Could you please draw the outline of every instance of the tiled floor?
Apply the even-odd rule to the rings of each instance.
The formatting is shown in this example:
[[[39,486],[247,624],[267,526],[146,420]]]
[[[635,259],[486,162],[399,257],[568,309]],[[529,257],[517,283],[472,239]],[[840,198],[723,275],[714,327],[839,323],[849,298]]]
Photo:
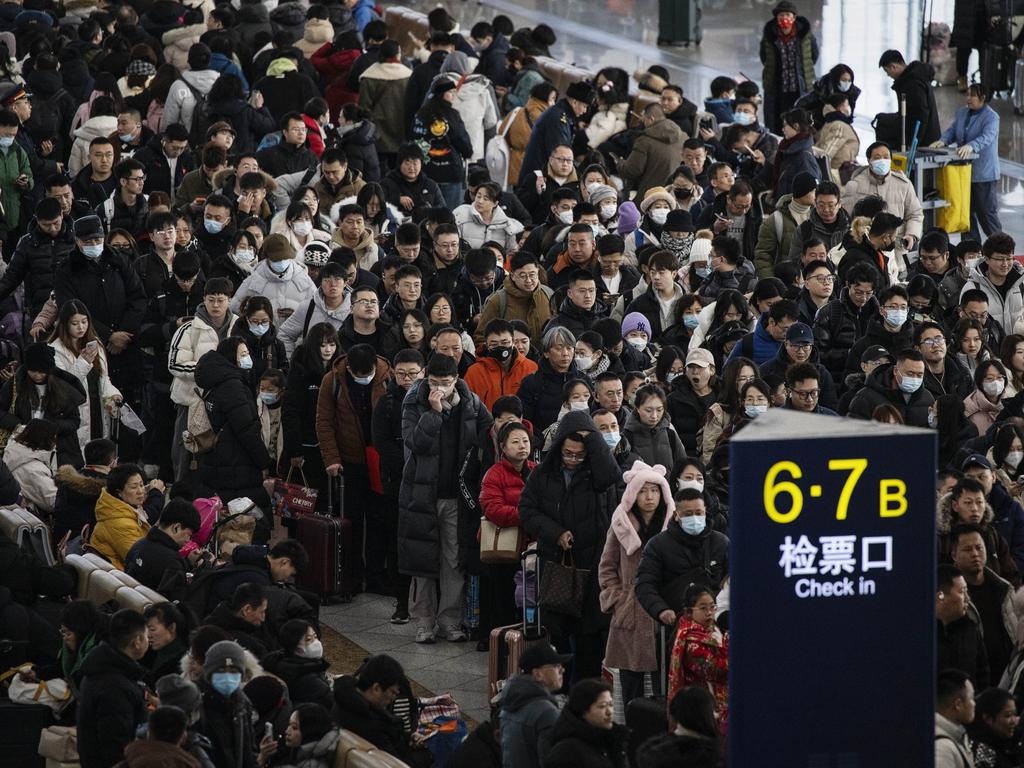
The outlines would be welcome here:
[[[395,658],[402,664],[410,678],[438,695],[449,691],[465,713],[478,722],[488,719],[487,654],[475,651],[475,642],[456,644],[439,641],[432,645],[421,645],[414,642],[415,624],[393,625],[388,622],[394,608],[394,599],[361,593],[351,604],[334,605],[321,608],[320,616],[323,622],[372,654],[385,653]]]

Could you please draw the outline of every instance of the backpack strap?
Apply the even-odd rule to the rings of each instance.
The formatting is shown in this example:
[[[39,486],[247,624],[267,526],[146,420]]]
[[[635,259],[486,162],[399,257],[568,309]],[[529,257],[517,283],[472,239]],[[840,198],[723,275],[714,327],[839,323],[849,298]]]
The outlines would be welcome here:
[[[319,163],[310,167],[305,173],[299,183],[297,189],[308,185],[319,169]]]
[[[306,315],[304,321],[302,332],[302,339],[304,340],[307,334],[315,308],[315,304],[314,300],[310,300]],[[299,186],[306,186],[303,184]]]
[[[781,211],[776,210],[772,215],[777,243],[777,248],[781,249],[784,231],[784,223]]]
[[[754,350],[753,333],[749,333],[741,339],[741,350],[742,356],[753,359]]]

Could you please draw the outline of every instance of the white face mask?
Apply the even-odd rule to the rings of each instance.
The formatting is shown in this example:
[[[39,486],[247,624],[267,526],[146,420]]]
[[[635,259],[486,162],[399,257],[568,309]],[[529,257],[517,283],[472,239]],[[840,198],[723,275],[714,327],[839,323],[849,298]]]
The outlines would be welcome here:
[[[601,218],[605,220],[610,220],[616,215],[617,207],[614,203],[601,206],[600,211]]]
[[[582,371],[587,371],[593,366],[593,356],[581,355],[575,358],[577,368]]]
[[[677,482],[677,489],[681,491],[688,488],[696,490],[699,492],[703,492],[704,488],[704,481],[680,479]]]
[[[574,401],[569,403],[569,407],[570,411],[589,411],[589,403],[586,401]]]
[[[659,225],[662,225],[666,222],[669,211],[668,209],[660,208],[650,210],[648,216],[649,214],[650,219]]]
[[[1006,454],[1005,463],[1013,469],[1017,469],[1024,458],[1024,451],[1011,451]]]
[[[1005,382],[1002,380],[993,380],[995,381],[983,382],[983,389],[986,394],[993,397],[1002,394],[1005,387]]]
[[[643,352],[646,348],[648,343],[647,339],[643,338],[630,338],[632,339],[627,339],[627,343],[638,352]]]
[[[320,639],[317,639],[307,644],[299,647],[297,656],[298,655],[304,658],[315,659],[323,658],[323,646]]]
[[[252,264],[255,260],[255,252],[250,250],[236,250],[231,253],[231,257],[234,262],[242,266],[247,266]]]
[[[560,222],[566,224],[572,224],[573,220],[573,214],[572,210],[563,210],[558,213],[557,217]]]
[[[293,223],[292,228],[296,235],[303,237],[309,235],[312,230],[312,225],[310,221],[300,220]]]

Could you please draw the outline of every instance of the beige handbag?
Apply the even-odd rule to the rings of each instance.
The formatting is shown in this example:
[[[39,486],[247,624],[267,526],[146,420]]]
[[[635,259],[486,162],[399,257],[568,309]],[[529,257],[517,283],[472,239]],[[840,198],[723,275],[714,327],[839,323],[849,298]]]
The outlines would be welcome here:
[[[79,759],[77,747],[77,732],[75,727],[67,726],[50,726],[41,730],[38,750],[38,754],[43,757],[61,763],[76,763]]]
[[[480,559],[482,564],[517,564],[524,544],[522,531],[520,527],[516,526],[501,528],[485,517],[481,517],[480,544]]]

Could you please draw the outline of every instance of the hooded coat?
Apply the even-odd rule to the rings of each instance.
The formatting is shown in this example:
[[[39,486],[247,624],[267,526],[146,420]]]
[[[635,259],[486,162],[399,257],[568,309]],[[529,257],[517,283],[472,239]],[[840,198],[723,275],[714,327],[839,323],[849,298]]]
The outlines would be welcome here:
[[[865,166],[854,171],[850,179],[843,188],[841,203],[846,212],[852,216],[854,205],[862,198],[871,195],[878,195],[886,201],[886,211],[902,219],[903,224],[898,231],[899,236],[910,235],[919,239],[923,230],[923,210],[913,185],[901,171],[894,170],[881,179],[871,173],[870,168]]]
[[[388,710],[370,702],[358,691],[356,678],[351,676],[340,676],[334,680],[333,694],[334,702],[333,719],[345,730],[350,731],[370,742],[378,749],[400,758],[404,756],[410,748],[406,746],[408,739],[403,726],[403,721]]]
[[[509,680],[501,695],[500,728],[501,747],[504,768],[539,768],[544,764],[551,745],[551,734],[559,714],[559,706],[551,693],[528,674],[515,674]]]
[[[624,725],[613,723],[612,728],[607,730],[593,726],[567,708],[561,711],[551,733],[551,748],[544,762],[545,768],[626,768],[628,764],[626,750],[630,731]]]
[[[395,153],[404,140],[405,133],[404,102],[406,85],[412,73],[408,67],[397,62],[376,62],[359,76],[359,103],[370,115],[380,132],[377,142],[377,151],[385,153]]]
[[[568,380],[584,379],[584,374],[578,370],[574,360],[565,373],[557,373],[546,358],[541,359],[537,371],[525,377],[520,386],[518,396],[522,402],[524,411],[522,415],[534,425],[537,433],[542,432],[556,421],[564,400],[563,387]]]
[[[126,557],[132,546],[146,535],[150,528],[145,511],[133,507],[104,489],[100,494],[96,504],[96,523],[93,529],[90,544],[97,552],[112,563],[117,570],[124,570]]]
[[[23,499],[40,512],[49,513],[53,511],[57,490],[54,480],[52,467],[53,453],[47,450],[29,448],[17,440],[9,440],[3,454],[3,461],[21,488]]]
[[[866,328],[848,352],[844,372],[843,381],[848,375],[861,372],[860,363],[863,352],[870,346],[879,345],[883,347],[892,355],[896,355],[900,352],[912,346],[913,329],[912,324],[908,322],[896,331],[890,331],[876,310],[875,314],[869,317]],[[865,317],[862,310],[861,321]]]
[[[207,97],[213,84],[219,78],[220,73],[212,69],[203,70],[189,70],[182,72],[181,78],[172,85],[166,100],[162,121],[162,128],[175,123],[180,123],[191,130],[193,119],[193,113],[198,103],[192,89]]]
[[[440,95],[430,98],[407,118],[410,122],[408,133],[425,151],[424,169],[428,176],[436,182],[450,184],[464,184],[466,179],[466,163],[473,153],[473,146],[462,117],[459,112]]]
[[[671,120],[662,119],[645,128],[636,139],[631,153],[617,165],[617,170],[625,185],[624,192],[635,190],[637,200],[643,200],[647,190],[652,187],[662,186],[679,164],[683,143],[686,137],[682,130]]]
[[[19,239],[6,270],[0,280],[0,296],[9,296],[20,286],[24,287],[26,309],[34,315],[42,309],[53,290],[55,266],[68,257],[76,247],[70,217],[65,217],[61,231],[54,238],[42,231],[34,219],[30,225],[27,233]]]
[[[509,320],[522,320],[529,326],[531,339],[535,344],[540,341],[543,331],[552,315],[551,300],[552,290],[541,284],[531,293],[527,294],[517,287],[511,279],[506,279],[501,288],[491,294],[482,308],[474,340],[480,345],[483,341],[483,330],[490,320],[498,317]]]
[[[676,462],[686,456],[686,452],[680,439],[672,425],[667,409],[656,427],[648,427],[641,422],[638,415],[635,411],[630,414],[622,428],[622,432],[630,441],[632,448],[643,460],[651,465],[674,466]]]
[[[503,135],[509,148],[508,178],[507,183],[509,189],[514,189],[518,184],[525,155],[532,133],[533,127],[541,116],[548,108],[548,103],[530,96],[524,107],[513,115],[512,112],[505,116],[497,132],[501,133],[508,126]]]
[[[267,654],[262,663],[266,671],[280,678],[286,683],[291,701],[296,705],[303,703],[314,703],[322,705],[329,711],[333,704],[332,692],[327,673],[330,664],[322,658],[309,658],[298,656],[283,649]]]
[[[57,465],[70,464],[77,466],[81,465],[81,451],[77,432],[79,424],[79,407],[85,400],[85,392],[75,377],[55,367],[49,373],[48,392],[44,402],[44,418],[57,425]],[[10,431],[27,424],[32,419],[33,405],[33,396],[29,393],[32,386],[23,365],[14,377],[0,385],[0,429]]]
[[[90,142],[97,138],[106,138],[117,129],[117,116],[98,116],[89,118],[83,125],[74,131],[74,140],[67,168],[69,174],[73,176],[89,163],[88,155]]]
[[[549,609],[545,613],[547,622],[569,624],[564,633],[597,633],[607,627],[608,619],[601,611],[597,573],[612,514],[617,504],[617,491],[620,478],[619,468],[610,450],[587,413],[573,410],[561,418],[550,450],[528,479],[522,493],[519,510],[524,531],[537,541],[539,560],[549,563],[561,563],[563,551],[556,542],[564,532],[571,531],[573,538],[571,553],[576,567],[591,571],[583,591],[582,619],[575,620]],[[587,457],[581,466],[571,473],[565,471],[561,456],[562,445],[571,434],[588,431],[584,441]]]
[[[960,295],[970,289],[982,289],[988,298],[989,315],[997,320],[1007,334],[1024,332],[1024,267],[1013,261],[1010,272],[1006,278],[1011,286],[1003,293],[993,284],[988,274],[988,266],[984,261],[971,270],[968,279],[961,290]]]
[[[81,670],[83,678],[77,704],[78,751],[82,768],[108,768],[122,760],[124,749],[134,740],[136,727],[146,722],[147,716],[142,684],[144,670],[140,665],[105,641],[91,651],[83,662]]]
[[[273,462],[262,439],[259,415],[249,385],[247,372],[217,352],[208,352],[195,364],[195,384],[204,391],[211,427],[219,436],[213,450],[199,456],[201,473],[204,482],[226,503],[234,498],[247,496],[258,504],[267,497],[262,485],[262,471],[271,469]]]
[[[481,248],[487,241],[496,241],[508,252],[516,250],[519,236],[524,230],[522,223],[508,216],[500,206],[494,207],[491,223],[486,223],[472,204],[463,204],[454,209],[455,222],[462,238],[472,248]]]
[[[276,316],[284,309],[296,312],[306,309],[308,303],[317,292],[316,286],[303,266],[293,261],[283,275],[271,270],[269,260],[265,259],[258,262],[252,272],[237,289],[230,303],[231,312],[237,314],[240,310],[242,301],[250,296],[258,295],[266,297],[271,303]]]
[[[893,80],[891,88],[899,100],[906,99],[907,142],[911,140],[915,123],[919,120],[921,124],[918,140],[919,144],[925,146],[939,139],[941,132],[938,109],[931,83],[934,78],[934,71],[932,65],[919,61],[910,61],[903,72]]]
[[[658,662],[655,654],[656,634],[655,621],[646,613],[638,602],[633,587],[644,544],[640,532],[642,523],[634,506],[640,490],[648,483],[655,483],[661,491],[663,520],[661,531],[671,522],[674,506],[671,490],[665,477],[666,469],[661,465],[650,466],[638,459],[623,475],[626,487],[621,500],[613,513],[599,565],[598,574],[601,611],[612,614],[604,663],[610,667],[640,672],[658,670]]]
[[[94,470],[86,468],[80,472],[70,465],[60,465],[54,477],[57,487],[57,495],[55,499],[53,533],[55,540],[60,541],[66,532],[71,532],[71,538],[78,536],[85,525],[95,526],[95,508],[97,500],[106,483],[106,476]]]
[[[459,402],[455,407],[437,412],[429,405],[430,388],[424,379],[414,383],[402,405],[402,431],[404,436],[406,460],[399,495],[398,552],[400,572],[411,576],[436,578],[440,571],[441,550],[436,505],[441,468],[453,459],[457,473],[485,442],[494,420],[478,398],[460,378],[455,384]],[[442,433],[446,428],[446,422],[457,418],[454,457],[441,458]],[[460,552],[463,548],[462,529],[460,525]]]
[[[852,125],[852,118],[845,115],[829,105],[825,105],[823,111],[825,121],[818,135],[815,146],[822,150],[829,156],[830,166],[833,170],[839,170],[844,164],[855,163],[860,151],[860,140]]]
[[[473,150],[470,161],[476,163],[483,159],[486,134],[497,126],[499,114],[496,97],[491,80],[481,74],[470,74],[468,56],[456,50],[448,56],[442,64],[440,76],[452,80],[457,86],[453,107],[458,111],[469,134]]]
[[[1007,541],[996,528],[994,522],[995,515],[992,506],[986,501],[984,511],[979,525],[982,529],[987,558],[985,565],[1004,579],[1014,584],[1020,584],[1021,575],[1013,558]],[[952,552],[950,532],[959,521],[952,507],[953,500],[952,493],[946,493],[937,500],[936,531],[938,537],[937,554],[939,562],[951,562]]]
[[[870,420],[873,412],[878,405],[889,404],[896,408],[901,414],[906,425],[928,428],[927,414],[934,401],[930,392],[922,385],[918,390],[908,397],[894,385],[894,366],[890,364],[877,368],[867,377],[865,387],[855,396],[850,404],[848,415],[853,418]]]

